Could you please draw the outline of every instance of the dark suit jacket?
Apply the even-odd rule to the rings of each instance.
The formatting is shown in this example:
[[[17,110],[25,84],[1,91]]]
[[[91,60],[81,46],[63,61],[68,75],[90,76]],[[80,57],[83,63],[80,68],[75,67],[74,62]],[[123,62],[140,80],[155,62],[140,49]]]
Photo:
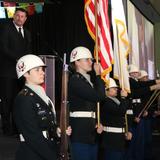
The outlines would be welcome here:
[[[14,117],[16,125],[18,130],[23,136],[25,140],[25,142],[21,142],[18,150],[16,156],[16,160],[56,160],[56,151],[55,138],[52,140],[49,138],[47,139],[43,136],[42,131],[46,131],[51,132],[52,130],[52,136],[55,137],[56,132],[55,118],[50,106],[45,103],[36,93],[29,88],[28,87],[24,87],[17,97],[16,96],[14,111]]]
[[[31,52],[31,37],[30,32],[26,29],[24,27],[24,38],[19,34],[13,22],[9,22],[9,23],[4,24],[0,32],[0,76],[2,77],[6,77],[17,78],[16,71],[16,63],[19,58],[26,54],[32,53]]]

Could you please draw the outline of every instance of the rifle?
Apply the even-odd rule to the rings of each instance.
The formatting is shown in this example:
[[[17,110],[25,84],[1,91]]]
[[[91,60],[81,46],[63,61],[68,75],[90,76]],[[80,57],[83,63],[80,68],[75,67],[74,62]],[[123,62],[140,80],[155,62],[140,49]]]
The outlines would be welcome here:
[[[63,65],[62,78],[62,82],[61,99],[61,104],[60,121],[61,134],[60,149],[60,160],[67,160],[69,159],[68,148],[68,137],[66,133],[66,130],[68,126],[69,117],[68,116],[68,76],[69,78],[68,65],[66,63],[66,54],[64,54]]]

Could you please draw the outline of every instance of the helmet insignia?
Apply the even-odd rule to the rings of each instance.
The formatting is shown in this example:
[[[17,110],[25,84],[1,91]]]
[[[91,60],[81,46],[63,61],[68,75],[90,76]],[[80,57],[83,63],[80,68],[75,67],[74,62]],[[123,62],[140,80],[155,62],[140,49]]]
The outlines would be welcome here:
[[[23,72],[26,66],[25,66],[23,61],[22,61],[18,64],[18,68],[19,72]]]
[[[72,52],[72,57],[74,60],[77,54],[77,51],[73,51],[75,52]]]

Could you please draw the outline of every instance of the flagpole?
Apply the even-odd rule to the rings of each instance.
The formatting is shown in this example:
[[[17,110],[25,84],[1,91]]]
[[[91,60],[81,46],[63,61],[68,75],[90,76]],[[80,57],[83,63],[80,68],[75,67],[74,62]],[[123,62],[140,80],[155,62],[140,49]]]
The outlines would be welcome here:
[[[98,28],[97,15],[97,0],[94,0],[95,4],[95,49],[96,61],[97,65],[99,63],[98,60]]]
[[[95,49],[96,63],[98,64],[99,63],[98,52],[98,30],[97,15],[97,0],[94,0],[95,6]],[[97,102],[97,118],[98,128],[100,125],[100,104],[101,103]]]

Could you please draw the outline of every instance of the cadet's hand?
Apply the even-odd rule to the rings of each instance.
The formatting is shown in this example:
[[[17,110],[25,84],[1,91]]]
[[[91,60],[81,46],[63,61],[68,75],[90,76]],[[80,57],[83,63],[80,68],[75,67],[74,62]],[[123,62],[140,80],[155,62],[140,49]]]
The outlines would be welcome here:
[[[68,126],[66,130],[66,133],[69,137],[71,135],[72,131],[71,126]],[[58,137],[61,137],[61,130],[58,126],[56,133],[57,132]]]
[[[134,121],[137,123],[141,122],[140,121],[140,118],[136,117],[135,117]]]
[[[143,117],[147,117],[148,115],[148,111],[144,111],[143,116]]]
[[[160,79],[156,79],[156,84],[159,84],[160,83]]]
[[[125,90],[121,90],[121,97],[127,97],[128,95],[128,94]]]
[[[72,132],[72,130],[71,126],[68,126],[66,132],[67,135],[70,136]]]
[[[102,124],[98,125],[100,126],[96,125],[98,135],[99,133],[100,135],[103,131],[103,125]]]
[[[150,85],[150,89],[151,91],[156,90],[160,90],[160,84],[156,84],[151,86]]]
[[[127,132],[126,134],[125,132],[125,136],[126,140],[131,140],[132,138],[132,133],[131,132]]]
[[[160,116],[160,111],[158,110],[159,111],[155,111],[154,114],[155,117]]]
[[[94,67],[93,65],[96,75],[100,75],[101,74],[100,65],[96,63],[94,63]]]

